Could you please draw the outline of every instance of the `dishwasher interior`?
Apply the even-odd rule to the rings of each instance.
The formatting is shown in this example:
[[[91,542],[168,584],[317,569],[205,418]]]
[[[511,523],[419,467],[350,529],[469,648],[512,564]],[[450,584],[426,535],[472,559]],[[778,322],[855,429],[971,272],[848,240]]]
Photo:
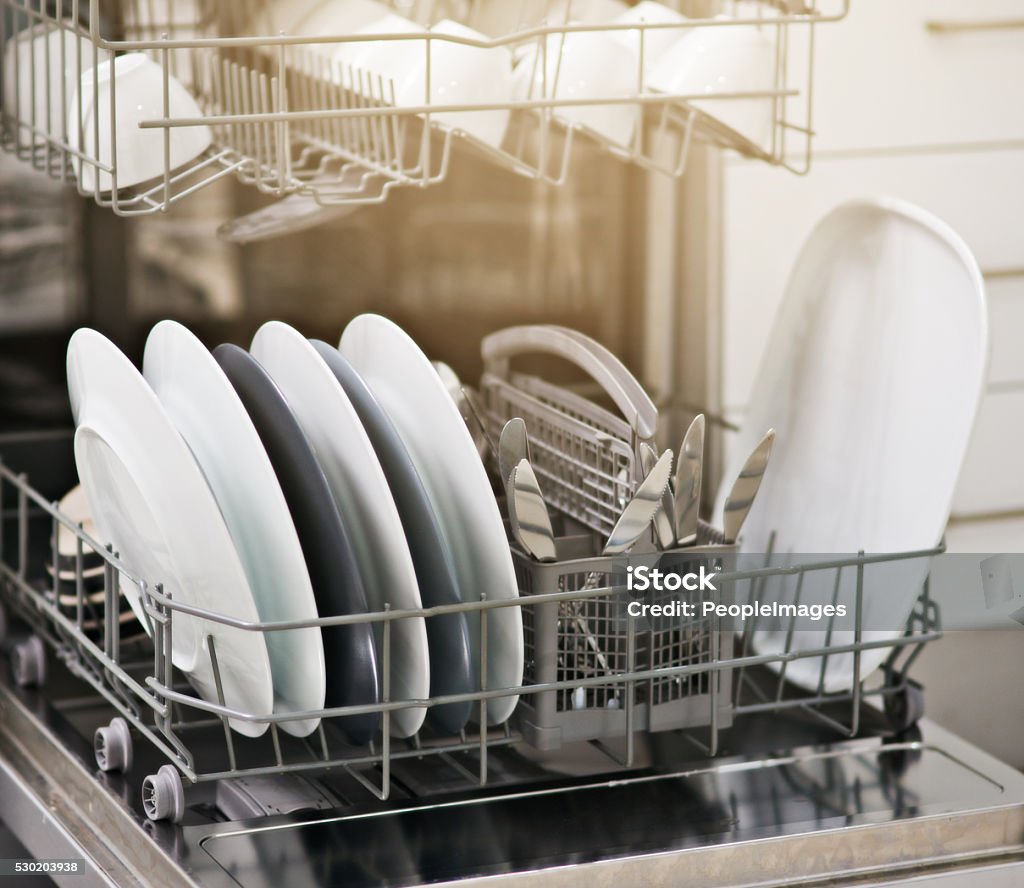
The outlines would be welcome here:
[[[242,710],[227,699],[212,629],[201,649],[211,685],[201,692],[174,657],[175,632],[192,619],[261,636],[295,627],[202,610],[137,574],[59,502],[78,482],[71,430],[0,434],[0,817],[34,856],[82,860],[95,884],[365,886],[457,883],[763,885],[860,883],[1020,862],[1024,856],[1024,777],[924,718],[926,691],[911,678],[918,653],[942,635],[942,616],[926,581],[907,618],[880,639],[861,623],[866,575],[889,565],[928,563],[943,547],[792,562],[742,559],[734,530],[695,519],[710,504],[707,484],[688,538],[649,532],[629,550],[610,554],[604,542],[660,464],[658,444],[675,443],[703,409],[708,418],[707,479],[721,475],[723,417],[716,414],[714,333],[686,260],[708,213],[685,187],[684,173],[712,180],[721,149],[799,174],[811,167],[814,29],[841,25],[850,1],[672,3],[672,19],[611,25],[587,18],[600,4],[571,0],[551,18],[549,4],[446,0],[389,3],[418,27],[458,20],[477,29],[398,36],[427,56],[466,46],[523,60],[585,38],[639,47],[631,80],[615,95],[567,97],[541,63],[540,92],[497,101],[400,100],[379,81],[323,61],[361,41],[351,34],[288,33],[275,18],[289,2],[1,0],[0,43],[16,47],[5,84],[3,147],[22,166],[78,190],[85,303],[59,321],[101,328],[136,358],[142,329],[156,316],[185,319],[207,340],[244,340],[271,315],[328,339],[361,310],[399,318],[444,367],[501,509],[520,596],[324,618],[300,629],[373,625],[382,653],[383,692],[376,703],[319,707],[316,731],[294,737],[282,716]],[[717,574],[724,589],[687,596],[690,603],[756,602],[775,580],[824,589],[852,604],[853,618],[801,639],[790,622],[776,650],[719,616],[636,620],[625,576],[638,567]],[[466,708],[458,727],[401,731],[411,701],[391,698],[387,677],[401,621],[460,618],[474,626],[473,684],[416,701],[423,709]],[[644,47],[697,21],[697,31],[751,36],[769,81],[704,98],[682,86],[648,89]],[[154,119],[138,123],[90,80],[95,107],[81,119],[87,91],[56,84],[42,59],[85,54],[116,73],[115,54],[156,73],[164,100]],[[546,497],[559,508],[546,560],[524,546],[498,444],[510,420],[527,418]],[[510,612],[521,612],[525,664],[519,678],[488,684],[489,652]],[[23,424],[67,425],[62,380],[43,387],[38,381]],[[565,383],[558,363],[509,367],[527,346],[590,370],[589,381]],[[741,482],[763,473],[774,433],[766,435],[735,482],[747,509],[755,496]],[[135,176],[119,136],[149,133],[148,173]],[[473,129],[481,114],[506,113],[511,122],[503,140]],[[185,163],[171,160],[184,132],[210,137]],[[380,719],[370,741],[353,743],[346,718]],[[604,105],[630,136],[611,134],[586,111]],[[830,657],[850,666],[843,688],[825,684]],[[52,113],[59,97],[78,103],[70,121]],[[59,368],[66,342],[59,342],[38,361]],[[135,587],[143,626],[133,621],[125,590]],[[30,255],[23,272],[52,284]],[[751,138],[751,119],[768,135]]]

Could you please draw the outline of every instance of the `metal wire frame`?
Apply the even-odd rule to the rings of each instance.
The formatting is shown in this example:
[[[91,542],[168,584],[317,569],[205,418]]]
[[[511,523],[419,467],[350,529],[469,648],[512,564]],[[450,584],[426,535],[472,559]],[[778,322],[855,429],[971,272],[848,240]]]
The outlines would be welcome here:
[[[481,382],[481,391],[486,411],[484,421],[493,440],[498,440],[504,423],[514,417],[522,417],[527,423],[533,448],[533,464],[544,486],[545,495],[552,506],[569,515],[587,527],[608,536],[642,478],[637,452],[639,444],[630,426],[621,418],[563,388],[524,375],[515,375],[509,381],[486,371]]]
[[[853,737],[860,731],[861,701],[870,697],[886,698],[905,691],[908,672],[926,644],[942,637],[940,608],[930,594],[930,581],[926,578],[922,590],[907,620],[904,635],[896,640],[863,641],[864,570],[868,565],[934,557],[945,552],[945,540],[933,549],[879,556],[866,556],[862,550],[855,559],[838,559],[818,564],[821,571],[835,570],[832,605],[837,603],[844,570],[853,569],[855,574],[853,642],[845,645],[834,644],[835,614],[828,617],[824,633],[824,644],[813,649],[820,660],[817,689],[808,693],[795,693],[786,680],[787,665],[795,659],[804,659],[804,652],[795,652],[792,646],[797,617],[790,618],[783,652],[771,655],[767,663],[777,666],[773,691],[767,688],[765,682],[754,679],[746,669],[759,663],[750,662],[749,654],[758,630],[758,617],[752,618],[742,635],[733,710],[735,717],[761,712],[800,709],[813,715],[842,736]],[[799,603],[800,588],[808,571],[806,565],[759,569],[742,578],[749,583],[751,600],[769,579],[777,577],[797,577],[795,604]],[[828,659],[844,653],[853,654],[851,687],[849,692],[825,692]],[[861,660],[864,650],[892,648],[882,665],[883,682],[876,688],[865,688]],[[850,703],[850,720],[845,724],[824,711],[824,706]],[[741,702],[745,691],[751,692],[757,702]],[[774,533],[770,539],[766,561],[770,561],[774,544]]]
[[[76,182],[76,167],[90,166],[97,172],[91,198],[125,216],[163,211],[219,178],[234,175],[276,197],[300,192],[327,206],[379,202],[396,186],[428,187],[447,177],[452,140],[520,175],[559,185],[569,176],[576,140],[591,141],[619,159],[672,176],[683,176],[691,143],[697,137],[803,174],[811,164],[814,30],[817,25],[838,21],[848,13],[849,0],[833,0],[830,10],[821,10],[817,1],[805,4],[799,12],[780,11],[730,19],[693,19],[683,24],[573,24],[568,3],[564,22],[527,27],[489,40],[434,33],[373,35],[373,41],[410,41],[422,46],[426,64],[425,97],[421,106],[395,107],[392,87],[363,72],[318,70],[309,57],[337,45],[369,39],[352,35],[301,37],[284,35],[250,36],[218,32],[224,22],[248,21],[261,6],[236,0],[199,0],[194,20],[153,22],[152,0],[124,0],[120,6],[128,39],[109,40],[102,35],[99,0],[56,0],[51,12],[46,0],[0,0],[15,22],[62,34],[59,50],[64,71],[65,35],[71,37],[75,57],[95,66],[106,52],[144,51],[164,68],[163,117],[139,125],[163,131],[164,170],[157,180],[130,189],[117,186],[115,77],[102,88],[109,91],[111,156],[108,163],[82,149],[88,127],[99,146],[100,84],[92,82],[92,120],[81,121],[77,141],[65,120],[57,133],[36,117],[37,97],[45,96],[45,107],[74,98],[83,108],[82,86],[69,98],[64,78],[53,84],[49,60],[38,83],[34,42],[28,44],[31,108],[20,107],[21,63],[13,64],[14,108],[4,109],[3,148],[63,182]],[[759,99],[772,104],[771,144],[758,146],[691,104],[705,95],[655,94],[644,89],[643,66],[647,33],[655,30],[758,25],[775,32],[775,82],[763,90],[714,96],[716,101]],[[432,103],[429,60],[436,41],[487,48],[536,46],[535,63],[540,64],[540,96],[486,105]],[[560,65],[551,79],[546,65],[549,37],[618,30],[636,32],[639,46],[635,94],[584,99],[559,97]],[[630,145],[618,145],[584,126],[560,120],[559,110],[590,105],[622,105],[632,108],[637,119]],[[499,148],[437,121],[438,114],[499,109],[512,111],[510,135]],[[210,125],[217,136],[207,153],[179,168],[171,168],[171,136],[177,128]],[[169,82],[176,71],[200,101],[201,118],[171,117]],[[797,89],[791,76],[791,27],[808,29],[806,85]],[[398,152],[392,136],[404,127],[417,134]],[[806,113],[798,118],[791,111],[796,98],[806,99]],[[0,39],[8,46],[4,20],[0,16]],[[110,192],[99,189],[106,176],[112,181]],[[87,10],[89,25],[78,24]]]
[[[473,778],[482,786],[488,781],[488,749],[522,741],[508,724],[451,737],[396,739],[391,736],[390,713],[398,709],[467,701],[477,705],[479,725],[487,725],[487,702],[502,697],[618,685],[627,711],[625,760],[606,748],[606,753],[627,764],[633,760],[632,688],[640,683],[706,677],[711,707],[708,743],[688,734],[694,744],[714,755],[718,750],[719,711],[728,687],[719,688],[718,676],[762,664],[783,664],[801,658],[853,653],[883,647],[893,651],[884,673],[889,680],[895,673],[890,664],[905,647],[913,652],[941,635],[937,610],[925,594],[903,638],[884,641],[862,641],[801,651],[733,656],[715,646],[705,661],[666,665],[508,687],[487,688],[488,614],[497,607],[532,607],[606,598],[621,591],[610,583],[573,591],[546,592],[508,600],[489,600],[413,610],[386,609],[377,613],[272,623],[249,622],[185,604],[131,573],[114,552],[100,544],[31,487],[27,479],[0,465],[0,515],[5,487],[13,487],[16,497],[17,551],[5,554],[0,544],[0,594],[80,679],[84,680],[194,783],[236,776],[345,769],[379,798],[388,798],[392,761],[435,754],[451,762],[451,753],[475,751],[479,766]],[[202,700],[177,683],[171,657],[175,613],[246,631],[267,632],[365,622],[382,623],[384,688],[381,703],[263,716],[225,706],[214,638],[208,638],[208,649],[219,693],[216,701]],[[389,678],[392,622],[456,612],[480,613],[480,690],[413,700],[390,700]],[[28,573],[30,515],[49,519],[52,533],[62,524],[78,537],[78,565],[87,546],[104,557],[105,618],[102,639],[92,640],[83,629],[83,583],[76,579],[78,605],[71,616],[44,592],[32,585]],[[800,705],[845,734],[856,734],[859,703],[869,695],[900,690],[893,682],[876,690],[862,689],[859,677],[849,693],[812,695],[792,701],[781,698],[751,705],[734,705],[735,714]],[[338,748],[323,726],[300,744],[288,737],[286,751],[278,726],[281,722],[314,718],[325,720],[373,712],[382,714],[380,745]],[[152,635],[151,658],[130,660],[121,648],[117,612],[122,578],[142,588],[146,616]],[[855,569],[860,580],[866,564],[931,557],[943,549],[838,559],[833,562],[721,573],[722,583],[825,570]],[[200,768],[188,743],[189,731],[220,724],[223,728],[228,765],[214,770]],[[268,725],[272,749],[266,751],[265,742],[237,738],[228,727],[229,719]],[[850,725],[841,725],[818,708],[848,701],[854,714]],[[366,767],[379,768],[380,784],[368,777]],[[259,743],[264,743],[258,765],[249,764]],[[240,764],[239,744],[246,750],[246,764]]]

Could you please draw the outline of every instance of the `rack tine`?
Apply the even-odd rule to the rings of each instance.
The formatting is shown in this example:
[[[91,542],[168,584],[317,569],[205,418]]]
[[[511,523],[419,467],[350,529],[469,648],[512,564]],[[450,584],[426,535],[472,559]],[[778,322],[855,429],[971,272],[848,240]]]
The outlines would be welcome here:
[[[278,726],[276,722],[270,722],[270,730],[274,752],[275,761],[278,766],[283,765],[283,760]]]
[[[222,679],[216,651],[216,644],[213,634],[207,634],[205,638],[214,678],[217,700],[222,707],[227,705],[224,696]],[[221,717],[227,747],[230,769],[233,771],[237,769],[237,764],[232,733],[227,716]]]
[[[486,740],[488,721],[487,714],[488,700],[485,696],[480,699],[480,714],[479,718],[480,730],[480,745],[479,782],[481,786],[486,785],[488,773],[487,752],[488,754]],[[488,684],[487,666],[488,656],[488,617],[490,612],[487,608],[480,610],[480,658],[479,667],[481,691],[487,690]],[[482,592],[480,596],[481,602],[485,602],[487,598],[486,593]]]
[[[84,545],[81,535],[76,535],[75,570],[76,614],[76,625],[81,631],[83,623],[84,581],[83,571],[84,557],[84,553],[83,549]],[[79,530],[83,530],[83,525],[79,523]],[[0,555],[0,560],[2,560],[2,555]]]
[[[795,614],[790,617],[784,644],[784,651],[789,654],[792,650],[792,645],[795,628],[798,618]],[[789,661],[785,660],[780,664],[778,675],[777,701],[782,700],[785,687],[785,677]],[[799,607],[801,599],[804,580],[806,573],[802,570],[798,575],[793,604]]]
[[[829,654],[826,652],[821,658],[818,686],[818,695],[824,694],[825,682]],[[834,607],[838,602],[842,576],[843,567],[836,568],[836,577],[833,589],[831,603]],[[824,646],[827,650],[830,646],[834,628],[835,618],[834,613],[829,616],[825,635]]]
[[[381,757],[382,779],[382,799],[386,800],[390,795],[391,745],[391,712],[388,708],[382,712],[382,748]],[[383,637],[382,644],[383,660],[382,683],[382,703],[388,703],[391,699],[392,622],[389,618],[383,622]],[[385,602],[384,610],[387,614],[391,609],[390,603]]]

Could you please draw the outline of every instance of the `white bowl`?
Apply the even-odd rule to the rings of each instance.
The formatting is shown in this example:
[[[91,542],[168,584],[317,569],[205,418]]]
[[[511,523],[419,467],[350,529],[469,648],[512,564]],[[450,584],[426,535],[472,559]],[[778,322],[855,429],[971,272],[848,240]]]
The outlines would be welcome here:
[[[518,100],[550,98],[563,100],[609,98],[627,98],[637,94],[637,54],[608,32],[574,32],[565,34],[553,33],[547,37],[546,74],[538,43],[530,43],[520,51],[513,78],[513,97]],[[626,146],[631,142],[636,122],[636,108],[626,103],[619,104],[570,106],[556,107],[554,116],[569,125],[583,125],[615,145]]]
[[[755,25],[697,27],[681,38],[665,53],[650,75],[648,83],[652,90],[666,93],[714,96],[720,94],[773,90],[775,82],[775,48],[766,28]],[[765,147],[771,136],[773,102],[772,98],[728,99],[709,98],[692,101],[695,107],[757,145]]]
[[[87,156],[104,164],[116,166],[116,187],[121,188],[136,185],[163,175],[165,167],[164,129],[140,129],[140,122],[164,117],[163,93],[164,73],[162,67],[141,53],[130,53],[106,62],[82,75],[82,108],[79,112],[77,97],[72,102],[68,120],[69,142]],[[202,154],[213,141],[208,126],[170,127],[170,169],[177,169]],[[187,89],[173,77],[169,77],[169,118],[197,118],[202,116],[200,109]],[[93,164],[76,161],[75,165],[81,189],[95,192],[97,185],[97,169]],[[105,170],[99,173],[98,187],[101,192],[111,191],[114,186],[113,176]],[[112,76],[115,95],[113,110],[116,121],[116,142],[111,142],[111,80]],[[94,106],[94,83],[98,85],[98,105]],[[99,142],[97,146],[96,131],[97,117]]]
[[[688,21],[687,17],[655,0],[642,0],[638,4],[612,19],[612,23],[618,25],[661,24],[683,25]],[[665,28],[645,30],[643,38],[643,70],[645,81],[664,54],[683,36],[688,33],[689,29]],[[611,32],[614,38],[621,42],[639,56],[641,44],[641,34],[639,30],[623,30]]]
[[[39,24],[16,35],[6,42],[4,54],[4,82],[3,103],[5,112],[25,123],[32,122],[34,108],[34,126],[45,131],[52,139],[63,140],[68,108],[76,91],[80,74],[92,68],[94,59],[104,63],[111,56],[107,50],[97,50],[94,57],[94,47],[88,38],[80,38],[72,31]],[[35,144],[43,144],[46,140],[42,135],[33,140]],[[61,59],[61,44],[65,55]],[[66,22],[68,29],[74,26]],[[33,90],[33,70],[35,82]]]
[[[512,94],[512,56],[505,47],[485,48],[438,40],[432,42],[430,50],[430,88],[429,103],[434,105],[489,104],[508,103]],[[384,79],[384,99],[391,101],[390,89],[393,84],[395,106],[408,107],[427,104],[427,57],[425,40],[393,41],[368,41],[339,45],[333,59],[338,63]],[[500,147],[508,125],[509,113],[507,109],[474,111],[442,112],[431,115],[431,120],[465,132],[491,146]],[[428,33],[425,29],[400,16],[389,15],[355,32],[361,35],[412,33]],[[484,40],[484,35],[454,21],[444,19],[431,29],[431,33]],[[344,83],[349,76],[343,71]]]

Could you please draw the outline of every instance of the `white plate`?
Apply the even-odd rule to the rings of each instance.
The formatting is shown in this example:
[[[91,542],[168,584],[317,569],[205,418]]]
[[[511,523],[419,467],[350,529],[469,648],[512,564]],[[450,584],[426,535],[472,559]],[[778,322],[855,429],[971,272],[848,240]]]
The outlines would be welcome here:
[[[370,609],[383,612],[386,604],[395,610],[418,609],[422,607],[415,571],[401,521],[385,475],[354,408],[331,370],[305,337],[286,324],[271,321],[259,328],[250,350],[283,393],[315,451],[338,504],[356,556]],[[421,617],[392,622],[390,700],[424,699],[429,696],[430,671],[425,620]],[[420,729],[426,713],[424,706],[391,712],[392,735],[409,738]],[[379,645],[384,624],[378,623],[374,625]]]
[[[188,329],[170,320],[155,325],[146,342],[143,373],[196,459],[218,503],[245,570],[262,622],[318,619],[313,590],[301,545],[281,487],[259,435],[237,393],[209,351]],[[275,713],[311,711],[324,708],[326,680],[322,634],[316,627],[265,634],[273,677]],[[319,718],[280,723],[280,729],[296,736],[306,736],[318,727]]]
[[[258,621],[258,612],[241,563],[216,502],[194,458],[143,377],[115,345],[94,330],[80,328],[70,340],[67,359],[69,394],[76,423],[75,458],[101,540],[109,541],[129,569],[148,582],[160,583],[175,600],[247,621]],[[205,700],[218,700],[206,638],[214,637],[226,706],[257,716],[270,715],[274,706],[270,663],[263,634],[233,628],[177,612],[174,617],[172,660]],[[123,589],[144,627],[149,623],[133,583],[123,583]],[[232,728],[252,737],[264,733],[267,725],[231,720]]]
[[[778,434],[770,464],[742,533],[741,553],[765,553],[774,530],[774,551],[784,556],[897,552],[932,548],[941,541],[986,376],[987,320],[982,277],[968,248],[950,228],[927,213],[901,201],[882,199],[844,204],[818,224],[797,261],[750,400],[751,408],[735,447],[736,457],[718,494],[716,513],[720,517],[725,496],[743,461],[769,426]],[[927,558],[866,568],[863,616],[864,641],[895,639],[911,611],[930,567]],[[829,692],[850,688],[854,674],[852,653],[829,656],[823,689]],[[810,690],[818,688],[821,658],[808,658],[788,663],[785,677]],[[807,573],[801,600],[831,602],[835,571]],[[793,649],[806,650],[825,645],[825,633],[816,629],[794,633]],[[880,648],[861,653],[861,678],[883,663],[890,649]],[[760,632],[756,644],[762,654],[784,649],[783,633]],[[853,611],[857,571],[846,570],[838,596]],[[853,643],[853,630],[833,633],[832,645]],[[792,601],[792,582],[780,594],[776,585],[771,596]]]
[[[482,592],[491,600],[518,598],[518,588],[503,523],[491,487],[470,434],[442,380],[415,342],[394,323],[378,315],[360,315],[349,324],[341,339],[340,350],[362,376],[402,436],[433,503],[453,556],[463,601],[479,600]],[[488,618],[487,688],[517,687],[523,682],[524,646],[521,608],[515,607],[491,609]],[[493,723],[504,722],[513,712],[519,697],[509,696],[490,699],[487,718]],[[470,615],[474,655],[479,657],[479,615]]]

